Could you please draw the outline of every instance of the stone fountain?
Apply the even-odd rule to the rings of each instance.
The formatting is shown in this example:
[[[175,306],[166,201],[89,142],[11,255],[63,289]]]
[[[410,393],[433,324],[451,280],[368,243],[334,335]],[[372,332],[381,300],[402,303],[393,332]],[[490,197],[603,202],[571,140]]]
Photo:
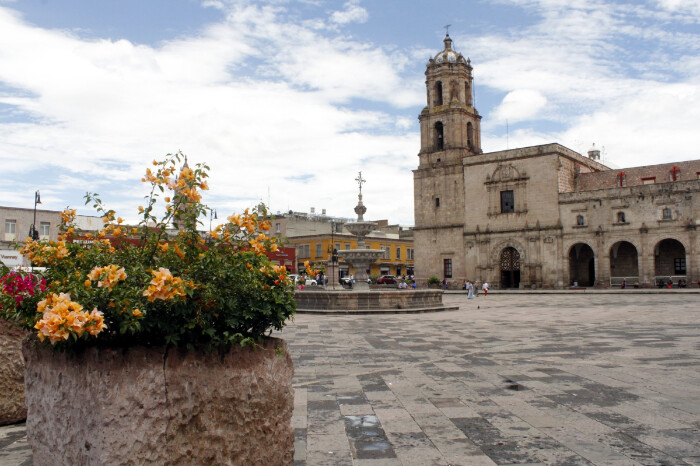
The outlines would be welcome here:
[[[338,251],[338,255],[355,270],[355,282],[353,286],[353,291],[369,291],[368,277],[366,271],[378,259],[385,253],[381,250],[373,250],[365,247],[365,238],[373,229],[376,225],[376,222],[364,221],[364,215],[367,210],[363,203],[361,190],[362,185],[365,181],[360,172],[357,179],[359,186],[358,203],[354,210],[358,217],[356,222],[349,223],[345,224],[345,228],[357,238],[357,249]]]
[[[393,288],[370,289],[366,270],[385,253],[381,250],[366,249],[365,237],[376,227],[376,223],[363,220],[367,209],[363,204],[361,188],[364,181],[360,172],[357,180],[360,190],[355,211],[358,217],[356,222],[345,224],[345,228],[357,238],[357,249],[338,251],[338,255],[355,270],[353,290],[335,290],[332,282],[330,290],[323,287],[309,287],[294,294],[298,313],[345,313],[354,314],[358,313],[407,312],[421,312],[453,310],[458,308],[454,306],[445,306],[442,302],[443,290],[401,290]],[[329,261],[328,272],[334,282],[337,275],[335,261]]]

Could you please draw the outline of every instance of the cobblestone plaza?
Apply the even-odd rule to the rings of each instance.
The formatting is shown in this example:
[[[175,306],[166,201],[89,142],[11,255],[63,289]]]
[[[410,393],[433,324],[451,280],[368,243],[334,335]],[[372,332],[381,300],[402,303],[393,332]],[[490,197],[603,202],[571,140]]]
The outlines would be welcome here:
[[[465,294],[446,294],[445,305],[459,305],[459,310],[438,313],[367,315],[299,315],[280,335],[288,341],[295,365],[295,407],[293,423],[297,434],[295,464],[439,465],[522,464],[671,465],[700,464],[700,349],[699,326],[700,294],[671,290],[662,293],[492,294],[467,301]],[[0,427],[0,464],[32,464],[23,425]]]

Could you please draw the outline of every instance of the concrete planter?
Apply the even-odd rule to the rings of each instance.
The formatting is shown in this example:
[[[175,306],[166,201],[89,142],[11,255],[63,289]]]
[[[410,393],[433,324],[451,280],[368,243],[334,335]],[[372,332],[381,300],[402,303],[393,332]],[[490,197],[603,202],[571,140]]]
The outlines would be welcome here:
[[[0,425],[15,423],[25,420],[27,410],[25,405],[24,386],[24,365],[22,360],[21,347],[22,340],[26,337],[27,332],[16,327],[10,327],[7,322],[0,320]]]
[[[31,340],[23,345],[26,368],[27,433],[35,465],[74,464],[293,464],[294,434],[291,424],[293,405],[292,375],[293,365],[284,341],[270,338],[258,349],[236,347],[224,352],[206,353],[159,347],[137,347],[122,349],[89,348],[75,353],[61,353],[42,348],[38,350]]]

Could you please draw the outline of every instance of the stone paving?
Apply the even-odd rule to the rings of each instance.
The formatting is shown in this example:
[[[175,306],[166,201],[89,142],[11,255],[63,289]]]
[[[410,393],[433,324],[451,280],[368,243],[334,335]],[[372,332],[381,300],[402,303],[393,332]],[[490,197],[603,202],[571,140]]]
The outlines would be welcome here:
[[[506,465],[510,464],[577,465],[700,465],[700,294],[622,294],[492,294],[469,301],[464,294],[447,294],[444,303],[459,305],[459,310],[436,313],[384,315],[300,315],[280,334],[288,340],[295,364],[295,465]],[[23,425],[0,427],[0,464],[31,464]]]

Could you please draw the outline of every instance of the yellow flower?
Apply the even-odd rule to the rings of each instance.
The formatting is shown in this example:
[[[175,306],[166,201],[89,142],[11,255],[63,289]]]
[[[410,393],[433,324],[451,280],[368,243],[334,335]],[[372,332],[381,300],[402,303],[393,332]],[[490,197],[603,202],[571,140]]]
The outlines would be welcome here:
[[[156,299],[167,300],[174,298],[178,296],[183,297],[186,295],[185,290],[185,286],[194,286],[193,282],[187,282],[178,277],[174,277],[168,269],[162,267],[157,271],[151,272],[154,277],[149,284],[148,288],[141,294],[146,297],[150,303]]]
[[[135,309],[132,311],[132,315],[135,317],[141,317],[143,315],[141,311],[139,309]]]
[[[120,281],[126,280],[127,276],[123,267],[119,268],[119,266],[114,264],[103,267],[95,267],[88,273],[87,278],[92,281],[96,281],[99,280],[97,284],[98,288],[106,288],[111,291],[114,286]],[[87,287],[87,280],[86,285]]]
[[[107,327],[104,323],[102,313],[95,309],[90,313],[85,312],[80,304],[72,301],[69,294],[65,293],[58,294],[50,293],[46,298],[38,303],[37,310],[43,313],[42,318],[33,326],[38,332],[39,340],[44,341],[47,337],[52,345],[59,341],[68,339],[72,333],[80,338],[86,331],[94,337]]]

